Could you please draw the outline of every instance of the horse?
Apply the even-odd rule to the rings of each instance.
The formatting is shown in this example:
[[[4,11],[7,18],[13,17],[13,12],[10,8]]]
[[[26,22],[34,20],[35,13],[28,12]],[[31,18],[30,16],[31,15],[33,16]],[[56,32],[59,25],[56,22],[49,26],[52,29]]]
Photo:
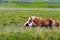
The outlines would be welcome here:
[[[34,16],[30,16],[28,19],[28,21],[23,25],[25,26],[29,26],[31,30],[31,26],[32,28],[35,24],[35,27],[43,27],[43,26],[47,28],[49,26],[51,28],[55,25],[55,21],[51,18],[43,18]],[[33,24],[34,24],[34,25],[33,26]]]
[[[55,24],[55,21],[51,18],[43,18],[34,16],[30,16],[32,17],[29,17],[28,21],[29,19],[29,22],[33,22],[39,27],[44,27],[42,26],[48,27],[48,25],[51,29]]]

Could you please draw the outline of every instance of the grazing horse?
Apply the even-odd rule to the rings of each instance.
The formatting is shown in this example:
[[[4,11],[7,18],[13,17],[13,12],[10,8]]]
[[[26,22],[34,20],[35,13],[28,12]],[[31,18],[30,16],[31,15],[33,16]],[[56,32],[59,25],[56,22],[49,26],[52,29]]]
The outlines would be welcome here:
[[[51,29],[55,24],[55,21],[51,18],[47,18],[45,19],[40,17],[40,18],[35,16],[31,16],[30,18],[29,16],[29,20],[28,18],[29,22],[33,22],[39,27],[44,27],[42,26],[48,27],[48,25]]]
[[[49,26],[51,28],[55,25],[55,21],[51,18],[46,18],[46,19],[39,17],[41,18],[34,16],[30,16],[32,17],[29,17],[28,21],[23,25],[25,26],[29,26],[30,28],[34,26],[37,27],[44,27],[42,26],[47,27]],[[33,26],[33,24],[34,24],[34,25]]]

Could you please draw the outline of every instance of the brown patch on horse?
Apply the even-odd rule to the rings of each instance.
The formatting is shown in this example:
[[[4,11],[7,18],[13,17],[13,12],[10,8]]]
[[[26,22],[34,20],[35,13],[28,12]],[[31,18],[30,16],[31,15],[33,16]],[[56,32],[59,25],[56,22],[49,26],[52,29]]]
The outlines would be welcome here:
[[[43,26],[48,27],[49,26],[49,22],[45,19],[43,19],[41,23],[42,25]]]
[[[55,23],[55,19],[54,21],[52,18],[48,18],[46,19],[49,24],[50,29],[51,28],[54,27]]]
[[[41,27],[42,23],[41,25],[42,19],[42,18],[35,17],[35,21],[34,19],[33,22],[36,23],[36,25]]]
[[[36,17],[34,21],[35,24],[36,22],[37,26],[44,27],[42,26],[48,27],[49,26],[51,28],[55,25],[55,21],[51,18],[45,18],[47,19],[41,18]]]
[[[56,27],[60,27],[60,22],[56,21],[55,24]]]

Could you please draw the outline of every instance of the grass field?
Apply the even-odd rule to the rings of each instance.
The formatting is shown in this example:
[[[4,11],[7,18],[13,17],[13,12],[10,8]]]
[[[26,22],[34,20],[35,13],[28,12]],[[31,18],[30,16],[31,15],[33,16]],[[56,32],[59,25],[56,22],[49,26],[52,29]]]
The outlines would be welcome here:
[[[38,28],[34,29],[30,30],[31,29],[19,30],[18,29],[16,30],[17,29],[13,30],[4,31],[0,31],[0,40],[60,40],[60,31],[59,33],[60,30],[55,28],[55,29],[52,30],[48,29],[43,29],[45,28],[41,29],[36,29]]]
[[[16,25],[17,22],[19,26],[20,24],[20,26],[25,22],[26,22],[30,15],[31,16],[36,16],[44,18],[52,18],[57,21],[60,21],[60,10],[0,10],[0,24],[3,25],[12,25],[12,24]]]
[[[46,28],[40,29],[35,28],[34,30],[34,27],[31,31],[30,29],[21,30],[19,27],[22,26],[24,23],[24,21],[25,23],[30,16],[35,16],[45,18],[52,18],[57,21],[60,21],[60,10],[0,10],[0,40],[60,40],[60,29],[54,28],[53,30],[49,29],[44,29]],[[16,24],[19,26],[18,28],[16,28]]]
[[[45,2],[36,2],[28,3],[16,2],[8,2],[6,3],[0,3],[0,6],[3,7],[7,7],[11,8],[9,7],[21,8],[60,8],[60,4],[57,4]]]

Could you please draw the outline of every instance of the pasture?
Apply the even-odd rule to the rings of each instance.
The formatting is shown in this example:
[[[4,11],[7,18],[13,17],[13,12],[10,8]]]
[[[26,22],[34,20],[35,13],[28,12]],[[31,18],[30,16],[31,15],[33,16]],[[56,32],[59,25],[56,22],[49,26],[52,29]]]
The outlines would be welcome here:
[[[51,3],[45,2],[34,2],[28,3],[16,2],[8,2],[6,3],[0,3],[0,7],[9,8],[60,8],[60,4]]]
[[[32,30],[28,29],[22,30],[20,28],[28,19],[30,16],[35,16],[45,18],[52,18],[57,21],[60,21],[60,10],[0,10],[0,40],[60,40],[60,29],[54,28],[53,30],[42,28],[44,29],[33,28]],[[18,27],[19,28],[16,27],[17,25]]]

